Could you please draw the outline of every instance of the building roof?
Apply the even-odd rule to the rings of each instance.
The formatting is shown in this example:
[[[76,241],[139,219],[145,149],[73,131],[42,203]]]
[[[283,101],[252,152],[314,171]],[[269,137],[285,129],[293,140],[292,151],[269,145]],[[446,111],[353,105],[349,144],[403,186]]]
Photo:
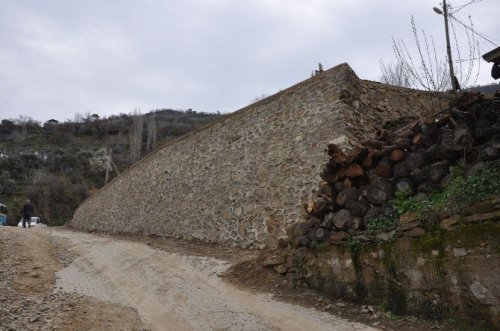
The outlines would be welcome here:
[[[497,64],[500,63],[500,47],[498,47],[486,53],[482,56],[485,61],[489,62],[493,62]]]

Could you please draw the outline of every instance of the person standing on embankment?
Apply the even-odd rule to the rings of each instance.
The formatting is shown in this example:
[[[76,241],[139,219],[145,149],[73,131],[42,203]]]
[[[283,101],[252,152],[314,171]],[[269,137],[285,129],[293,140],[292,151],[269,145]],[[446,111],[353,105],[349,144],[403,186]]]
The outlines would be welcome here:
[[[33,215],[34,207],[30,200],[28,199],[25,204],[22,208],[21,210],[22,220],[22,224],[23,228],[26,228],[26,220],[28,223],[28,228],[32,227],[31,226],[30,224],[31,222],[31,216]]]

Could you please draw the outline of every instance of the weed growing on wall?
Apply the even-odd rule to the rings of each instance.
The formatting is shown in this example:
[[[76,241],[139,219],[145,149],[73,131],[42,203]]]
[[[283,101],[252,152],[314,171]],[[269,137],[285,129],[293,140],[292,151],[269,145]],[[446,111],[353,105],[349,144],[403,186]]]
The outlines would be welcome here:
[[[350,236],[347,240],[347,245],[349,249],[353,255],[357,255],[361,249],[362,243],[358,240],[355,239],[351,237]]]
[[[463,169],[458,167],[452,170],[452,174],[456,173],[454,179],[447,188],[447,194],[446,198],[447,206],[450,207],[453,205],[463,205],[464,202],[468,203],[472,203],[486,199],[489,196],[500,193],[500,167],[492,163],[486,165],[484,170],[480,174],[465,178]]]
[[[421,212],[425,210],[436,210],[443,209],[451,213],[459,213],[466,207],[471,204],[485,199],[492,195],[500,193],[500,167],[492,163],[488,163],[480,173],[470,176],[466,176],[464,169],[459,166],[454,166],[450,168],[450,176],[448,184],[442,189],[432,193],[423,199],[413,196],[410,190],[399,191],[395,194],[395,198],[392,202],[395,213],[397,217],[408,212]]]
[[[383,216],[372,219],[371,219],[367,225],[367,229],[368,233],[373,234],[380,232],[387,231],[395,227],[397,220],[397,219],[394,214],[390,216]]]

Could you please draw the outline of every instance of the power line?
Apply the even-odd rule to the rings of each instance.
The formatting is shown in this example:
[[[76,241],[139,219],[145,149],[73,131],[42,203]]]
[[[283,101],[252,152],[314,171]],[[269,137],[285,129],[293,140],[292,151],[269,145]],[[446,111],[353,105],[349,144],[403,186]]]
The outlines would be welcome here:
[[[450,10],[450,15],[459,11],[472,4],[474,4],[485,0],[473,0],[469,2],[459,6],[458,8],[452,8],[455,10]]]
[[[485,39],[477,37],[475,39],[475,43],[477,43],[480,48],[491,48],[491,42],[500,41],[500,40],[491,37],[484,34],[482,35],[491,40],[487,41]],[[471,32],[470,33],[470,29],[464,28],[460,25],[461,29],[455,29],[459,31],[461,39],[463,38],[467,38],[468,39],[477,35]],[[474,25],[472,23],[466,24],[470,27],[475,31],[480,34],[482,34],[476,30]],[[458,16],[462,16],[460,18],[463,22],[468,18],[466,18],[462,15],[459,12]],[[453,26],[453,24],[454,20],[450,20]],[[453,18],[458,19],[456,16]],[[470,21],[470,16],[469,19]]]
[[[469,14],[467,17],[461,14],[453,16],[456,19],[460,19],[463,21],[461,22],[468,20],[470,21],[471,20],[471,16]],[[474,30],[475,32],[481,34],[491,40],[493,40],[499,42],[500,42],[500,39],[498,39],[480,32],[475,29]],[[471,24],[468,26],[472,27],[473,25]],[[459,17],[460,16],[462,17]]]
[[[465,28],[469,30],[473,33],[495,46],[497,46],[498,45],[491,40],[492,39],[495,39],[477,31],[471,27],[457,19],[457,18],[450,14],[449,17],[454,20]],[[491,39],[489,39],[490,37]]]

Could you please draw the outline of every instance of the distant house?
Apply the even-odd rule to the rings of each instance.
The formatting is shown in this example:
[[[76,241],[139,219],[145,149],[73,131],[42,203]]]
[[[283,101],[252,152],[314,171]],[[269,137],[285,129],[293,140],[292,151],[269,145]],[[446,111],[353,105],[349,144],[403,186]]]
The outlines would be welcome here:
[[[44,126],[50,126],[48,127],[54,126],[60,123],[58,122],[60,121],[58,121],[54,119],[51,119],[47,121],[44,124]]]

